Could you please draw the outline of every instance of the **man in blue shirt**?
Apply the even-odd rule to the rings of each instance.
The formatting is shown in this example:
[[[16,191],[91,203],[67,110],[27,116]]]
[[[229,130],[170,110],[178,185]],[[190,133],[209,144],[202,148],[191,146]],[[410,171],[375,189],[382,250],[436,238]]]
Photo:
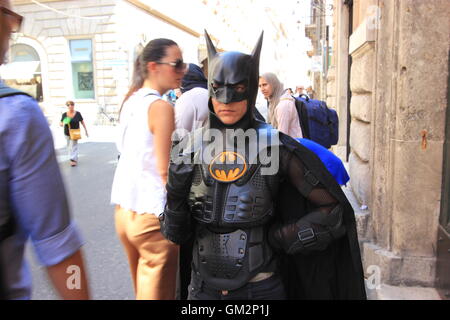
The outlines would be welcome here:
[[[0,217],[10,216],[15,226],[13,234],[0,242],[0,277],[4,299],[31,299],[31,274],[24,258],[25,243],[30,238],[40,263],[46,266],[50,278],[55,288],[63,299],[88,299],[89,295],[83,260],[80,249],[82,242],[80,235],[70,217],[67,199],[64,186],[57,162],[51,133],[45,118],[35,100],[24,94],[15,94],[0,98]],[[20,28],[22,17],[11,10],[10,0],[0,0],[0,66],[4,61],[4,57],[8,48],[10,35]],[[0,79],[0,91],[9,90]]]

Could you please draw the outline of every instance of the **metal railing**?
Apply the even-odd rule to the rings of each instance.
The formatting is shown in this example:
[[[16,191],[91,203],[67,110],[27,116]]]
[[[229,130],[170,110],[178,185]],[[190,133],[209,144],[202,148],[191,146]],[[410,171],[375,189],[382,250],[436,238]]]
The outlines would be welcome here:
[[[107,107],[107,106],[103,104],[99,104],[98,109],[98,113],[100,117],[102,117],[107,120],[110,124],[114,125],[114,126],[118,124],[118,114],[115,112],[108,112]]]

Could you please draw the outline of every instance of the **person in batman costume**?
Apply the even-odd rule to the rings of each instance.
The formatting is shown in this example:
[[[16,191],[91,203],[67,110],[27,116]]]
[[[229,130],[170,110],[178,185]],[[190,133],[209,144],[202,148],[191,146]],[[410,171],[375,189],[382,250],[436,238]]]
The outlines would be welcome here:
[[[161,219],[161,231],[166,238],[182,246],[192,242],[192,269],[189,289],[189,300],[221,299],[366,299],[362,266],[353,209],[337,183],[317,156],[292,138],[279,132],[257,118],[255,103],[258,88],[260,51],[262,46],[262,33],[251,55],[235,52],[217,52],[208,34],[205,32],[208,49],[209,124],[187,136],[173,147],[167,185],[167,203]],[[247,139],[242,143],[237,142],[235,133],[254,133],[256,140]],[[184,258],[180,268],[182,277],[189,269]],[[277,170],[270,172],[274,163]],[[257,153],[251,152],[256,145]],[[181,290],[187,290],[182,284]]]

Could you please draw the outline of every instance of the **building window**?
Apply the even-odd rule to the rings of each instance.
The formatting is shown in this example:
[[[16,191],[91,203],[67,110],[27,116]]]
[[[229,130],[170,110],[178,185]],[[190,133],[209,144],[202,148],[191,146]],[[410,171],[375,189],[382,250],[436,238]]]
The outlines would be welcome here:
[[[92,40],[88,39],[83,39],[81,40],[70,40],[71,65],[72,67],[72,80],[74,95],[74,99],[95,99],[93,67],[92,54]]]
[[[41,65],[40,58],[35,49],[28,45],[24,44],[13,44],[10,49],[10,62],[0,68],[0,78],[2,78],[7,85],[25,92],[34,97],[37,101],[42,102],[43,100],[43,96],[41,72]]]

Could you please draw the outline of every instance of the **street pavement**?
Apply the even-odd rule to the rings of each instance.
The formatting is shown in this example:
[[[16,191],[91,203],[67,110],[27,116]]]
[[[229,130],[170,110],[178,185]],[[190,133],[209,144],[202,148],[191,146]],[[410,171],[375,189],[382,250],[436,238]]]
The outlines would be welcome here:
[[[91,297],[95,299],[107,300],[114,299],[120,300],[129,299],[134,299],[134,295],[127,260],[122,247],[115,232],[114,219],[114,209],[110,202],[110,197],[112,182],[117,161],[117,150],[113,141],[115,127],[88,127],[90,138],[83,138],[79,145],[79,164],[75,167],[70,167],[65,147],[65,139],[60,127],[51,127],[54,139],[57,155],[69,200],[72,217],[78,226],[85,241],[85,245],[82,248],[87,268]],[[50,299],[59,299],[49,282],[45,268],[41,267],[36,261],[32,246],[30,244],[27,249],[27,257],[30,264],[33,277],[33,299],[45,300]]]

